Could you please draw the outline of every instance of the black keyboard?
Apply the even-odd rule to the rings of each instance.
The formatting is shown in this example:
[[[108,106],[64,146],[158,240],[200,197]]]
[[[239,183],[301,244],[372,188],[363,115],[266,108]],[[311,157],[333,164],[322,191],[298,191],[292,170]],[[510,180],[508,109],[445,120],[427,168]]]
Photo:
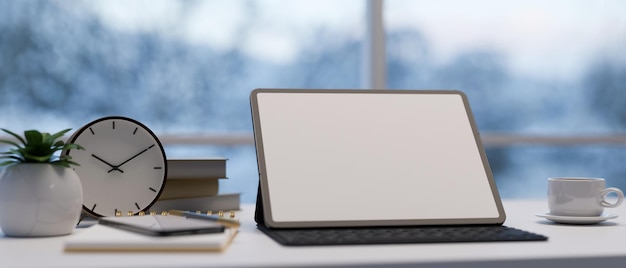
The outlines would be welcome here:
[[[452,226],[441,227],[423,226],[401,227],[347,228],[296,229],[269,229],[259,225],[259,229],[281,244],[292,246],[329,245],[383,244],[420,243],[468,242],[518,241],[546,241],[547,237],[537,234],[505,226]]]

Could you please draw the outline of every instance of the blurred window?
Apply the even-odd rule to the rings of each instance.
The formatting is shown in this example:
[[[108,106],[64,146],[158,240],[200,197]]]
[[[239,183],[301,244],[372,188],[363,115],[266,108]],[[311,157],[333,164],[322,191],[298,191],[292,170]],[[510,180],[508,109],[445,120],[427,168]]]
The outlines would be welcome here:
[[[125,1],[121,0],[94,0],[22,1],[0,0],[0,115],[0,127],[20,132],[32,128],[53,132],[66,128],[76,129],[97,118],[112,115],[128,116],[144,123],[159,135],[165,145],[168,157],[228,157],[228,179],[220,187],[220,191],[241,192],[243,202],[254,202],[258,177],[251,130],[249,94],[252,89],[262,87],[320,88],[356,88],[360,86],[359,72],[361,39],[364,33],[364,2],[355,0],[341,1],[319,0],[289,1],[265,0],[258,1],[228,0],[198,1],[164,0]]]
[[[626,169],[624,165],[626,138],[623,134],[626,127],[626,56],[623,49],[626,42],[626,2],[617,0],[599,1],[566,0],[548,1],[506,1],[484,0],[472,1],[450,0],[434,1],[386,0],[384,10],[386,38],[388,88],[438,88],[463,90],[469,98],[484,141],[488,149],[488,156],[502,195],[506,197],[544,196],[547,176],[594,176],[607,178],[608,183],[626,188]]]
[[[242,202],[254,203],[258,176],[251,130],[249,91],[262,87],[323,88],[370,88],[381,83],[388,88],[417,89],[460,89],[468,95],[485,144],[492,169],[504,197],[544,196],[546,178],[552,176],[604,176],[610,184],[626,188],[625,150],[626,106],[626,57],[623,46],[626,42],[626,3],[618,0],[598,1],[501,1],[489,0],[467,1],[372,0],[320,1],[237,0],[187,1],[178,0],[130,1],[112,0],[0,1],[0,127],[18,131],[33,128],[50,131],[79,127],[99,117],[117,115],[132,117],[146,124],[162,138],[169,158],[227,156],[229,180],[219,187],[222,192],[243,192]],[[378,23],[380,32],[367,30]]]

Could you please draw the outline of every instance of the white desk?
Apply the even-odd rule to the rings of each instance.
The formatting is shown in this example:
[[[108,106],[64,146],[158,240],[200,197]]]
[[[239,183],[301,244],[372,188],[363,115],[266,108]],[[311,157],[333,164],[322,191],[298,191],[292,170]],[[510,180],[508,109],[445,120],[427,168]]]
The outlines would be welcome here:
[[[626,205],[609,211],[623,216],[598,225],[586,226],[560,225],[551,223],[533,215],[547,209],[545,201],[505,200],[504,204],[507,214],[506,225],[550,236],[548,242],[507,242],[485,243],[431,244],[300,247],[285,247],[278,244],[257,230],[253,221],[254,205],[244,205],[244,211],[238,213],[243,225],[233,244],[223,253],[64,253],[62,244],[68,236],[45,238],[14,238],[0,237],[0,266],[5,267],[208,267],[212,266],[221,267],[337,266],[406,267],[551,267],[624,267],[626,263]]]

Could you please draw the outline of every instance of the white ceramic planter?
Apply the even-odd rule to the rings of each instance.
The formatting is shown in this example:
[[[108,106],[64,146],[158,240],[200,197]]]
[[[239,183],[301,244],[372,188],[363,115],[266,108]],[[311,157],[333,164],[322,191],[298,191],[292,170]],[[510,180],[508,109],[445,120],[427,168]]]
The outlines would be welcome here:
[[[78,176],[73,169],[44,163],[23,163],[6,167],[0,174],[0,228],[5,235],[26,237],[39,236],[52,236],[71,234],[79,220],[82,208],[82,187]]]

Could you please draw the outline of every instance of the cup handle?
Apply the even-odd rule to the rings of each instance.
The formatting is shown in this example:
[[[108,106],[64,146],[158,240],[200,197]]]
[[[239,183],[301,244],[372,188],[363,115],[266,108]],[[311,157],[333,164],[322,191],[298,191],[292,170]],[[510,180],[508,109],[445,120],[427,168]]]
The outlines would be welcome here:
[[[612,208],[619,206],[623,201],[624,197],[624,193],[618,188],[612,187],[608,187],[610,188],[607,188],[601,192],[602,199],[601,203],[603,207]],[[606,201],[606,197],[609,193],[613,193],[617,194],[617,201],[614,203],[610,203]]]

